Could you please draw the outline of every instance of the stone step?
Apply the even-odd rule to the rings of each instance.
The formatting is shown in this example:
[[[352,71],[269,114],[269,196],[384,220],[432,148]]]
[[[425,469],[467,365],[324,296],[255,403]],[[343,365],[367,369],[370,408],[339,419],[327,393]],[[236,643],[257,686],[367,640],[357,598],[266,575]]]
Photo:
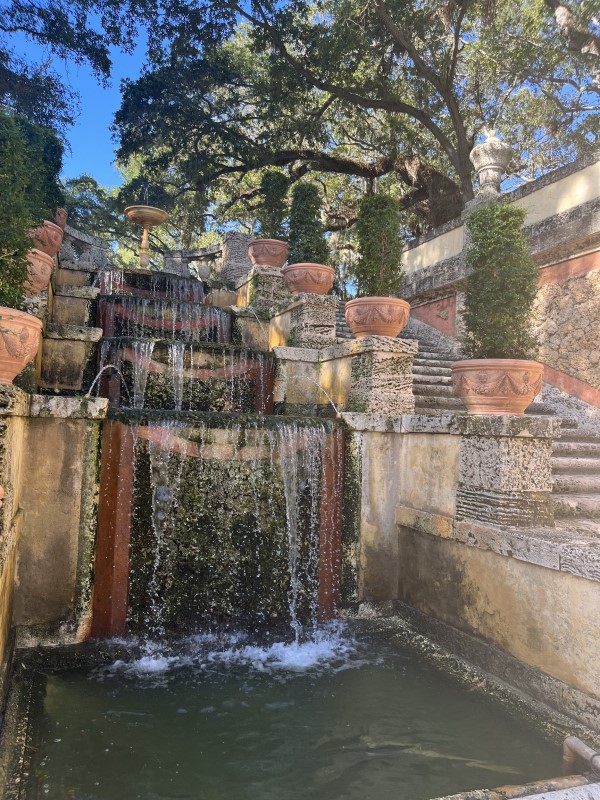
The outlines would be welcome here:
[[[560,519],[571,518],[584,518],[593,521],[600,519],[600,499],[597,495],[581,494],[569,494],[563,495],[553,494],[553,500],[555,517]]]
[[[584,458],[600,458],[600,441],[596,442],[590,441],[570,441],[565,439],[563,433],[563,438],[556,440],[553,445],[553,455],[571,458],[579,457]]]
[[[555,474],[600,474],[600,457],[596,458],[561,456],[552,455],[552,469]]]
[[[561,436],[561,443],[574,443],[578,445],[583,444],[585,445],[590,444],[600,444],[600,435],[596,435],[579,427],[575,427],[570,430],[564,431]]]
[[[600,536],[600,522],[591,519],[583,518],[556,517],[555,513],[555,522],[557,527],[562,528],[568,531],[572,534],[576,534]]]
[[[424,359],[420,353],[414,357],[413,364],[419,366],[450,369],[452,361],[440,359],[438,356],[438,358]]]
[[[432,373],[428,372],[419,372],[413,370],[413,376],[415,385],[418,384],[422,384],[444,386],[451,386],[451,378],[449,375]]]
[[[589,474],[569,474],[567,475],[559,474],[554,476],[553,481],[553,491],[560,495],[566,494],[589,495],[598,494],[597,501],[600,512],[600,475]]]
[[[446,380],[451,380],[451,372],[449,368],[443,367],[437,367],[425,366],[421,364],[413,364],[413,374],[422,376],[441,377],[448,379]]]
[[[440,413],[456,413],[465,412],[465,408],[462,402],[458,398],[452,397],[432,397],[415,394],[415,398],[416,408],[421,409],[427,408],[435,412],[436,409],[439,409]]]
[[[451,385],[431,384],[415,383],[413,385],[414,396],[424,396],[437,397],[441,399],[445,399],[449,397],[454,397],[452,387]]]
[[[429,362],[430,361],[442,361],[450,367],[455,362],[445,354],[434,351],[423,349],[419,349],[415,357],[416,358]]]

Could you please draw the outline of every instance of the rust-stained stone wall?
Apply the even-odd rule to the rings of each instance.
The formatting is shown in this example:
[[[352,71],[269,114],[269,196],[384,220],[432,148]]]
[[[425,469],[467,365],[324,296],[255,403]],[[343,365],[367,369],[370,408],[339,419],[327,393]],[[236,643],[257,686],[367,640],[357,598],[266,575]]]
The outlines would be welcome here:
[[[575,378],[582,380],[600,390],[600,269],[595,269],[587,274],[568,278],[555,283],[547,283],[539,288],[534,309],[534,323],[538,331],[541,345],[539,356],[540,361]],[[596,256],[600,263],[600,251]]]

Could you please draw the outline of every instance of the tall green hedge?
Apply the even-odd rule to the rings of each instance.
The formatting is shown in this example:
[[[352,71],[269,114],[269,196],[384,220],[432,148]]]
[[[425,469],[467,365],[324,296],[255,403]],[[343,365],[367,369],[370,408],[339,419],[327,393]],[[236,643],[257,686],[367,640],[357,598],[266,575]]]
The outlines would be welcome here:
[[[285,200],[289,185],[288,176],[277,170],[268,170],[262,175],[260,188],[262,199],[261,205],[257,211],[258,228],[257,235],[261,238],[283,239],[285,235],[285,229],[284,222],[287,215],[287,209]]]
[[[357,283],[357,296],[400,296],[402,281],[401,256],[403,243],[400,237],[399,203],[392,197],[383,194],[365,195],[361,202],[357,227],[357,234],[360,257],[353,270]]]
[[[25,198],[27,206],[32,217],[36,222],[40,222],[44,219],[53,220],[56,208],[63,206],[65,199],[60,182],[59,174],[62,168],[64,149],[61,142],[53,131],[32,123],[21,117],[14,117],[15,121],[19,128],[25,144],[28,167],[28,179]]]
[[[526,212],[520,208],[502,202],[490,204],[472,213],[466,223],[470,242],[466,254],[468,276],[466,281],[463,347],[466,356],[472,358],[534,358],[537,352],[537,341],[531,330],[530,318],[536,291],[538,269],[529,254],[528,244],[522,228]]]
[[[288,260],[289,264],[304,262],[327,264],[329,256],[328,247],[324,237],[325,231],[321,218],[321,193],[317,185],[306,182],[295,184],[292,193],[288,235],[290,247]]]
[[[24,141],[19,127],[14,118],[4,113],[0,113],[0,306],[20,309],[23,299],[23,283],[27,276],[27,262],[26,255],[32,246],[28,233],[33,221],[26,200],[26,194],[30,178],[30,168]]]

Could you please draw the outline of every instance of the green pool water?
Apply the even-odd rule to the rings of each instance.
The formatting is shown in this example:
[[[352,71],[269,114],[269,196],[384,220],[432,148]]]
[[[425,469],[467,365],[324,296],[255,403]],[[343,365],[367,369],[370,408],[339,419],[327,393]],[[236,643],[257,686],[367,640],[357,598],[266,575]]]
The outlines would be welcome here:
[[[134,652],[109,667],[92,670],[76,669],[42,676],[41,698],[30,735],[31,767],[25,797],[58,800],[295,800],[421,800],[468,789],[520,783],[560,773],[560,748],[548,743],[533,726],[510,715],[498,702],[470,690],[375,633],[352,635],[347,631],[324,634],[318,642],[301,646],[253,647],[240,637],[193,637],[173,646]]]

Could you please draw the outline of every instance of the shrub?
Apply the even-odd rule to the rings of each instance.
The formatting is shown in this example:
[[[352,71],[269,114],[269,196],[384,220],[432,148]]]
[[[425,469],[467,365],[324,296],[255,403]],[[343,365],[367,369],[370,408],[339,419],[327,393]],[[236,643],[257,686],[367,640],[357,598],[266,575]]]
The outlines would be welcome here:
[[[59,178],[62,165],[64,148],[57,136],[52,130],[32,123],[21,117],[14,117],[19,128],[25,144],[28,167],[28,178],[26,190],[26,203],[31,216],[36,223],[40,223],[43,219],[53,220],[56,208],[64,205],[65,198]]]
[[[26,156],[25,145],[18,126],[14,118],[4,113],[0,113],[0,306],[19,309],[23,300],[23,283],[27,276],[27,263],[26,255],[32,245],[28,232],[32,225],[32,218],[25,199],[26,192],[29,182],[29,166]]]
[[[321,205],[321,194],[319,188],[313,183],[298,183],[293,187],[289,224],[289,240],[290,248],[288,262],[291,264],[304,262],[326,264],[329,256],[327,244],[324,237],[325,231],[320,215]]]
[[[529,254],[528,244],[522,229],[526,211],[506,203],[492,203],[470,214],[467,226],[470,242],[466,255],[468,274],[466,282],[463,347],[466,357],[475,358],[534,358],[537,351],[537,342],[530,328],[530,316],[536,293],[538,270]]]
[[[402,281],[401,259],[402,243],[400,236],[399,207],[397,201],[388,195],[375,194],[365,196],[361,201],[357,226],[357,234],[360,256],[353,270],[357,283],[357,296],[400,296]]]
[[[260,238],[273,239],[283,239],[285,235],[284,221],[287,214],[286,204],[285,200],[288,188],[288,178],[281,172],[277,170],[269,170],[262,175],[260,188],[263,201],[257,212],[258,228],[257,234]]]

